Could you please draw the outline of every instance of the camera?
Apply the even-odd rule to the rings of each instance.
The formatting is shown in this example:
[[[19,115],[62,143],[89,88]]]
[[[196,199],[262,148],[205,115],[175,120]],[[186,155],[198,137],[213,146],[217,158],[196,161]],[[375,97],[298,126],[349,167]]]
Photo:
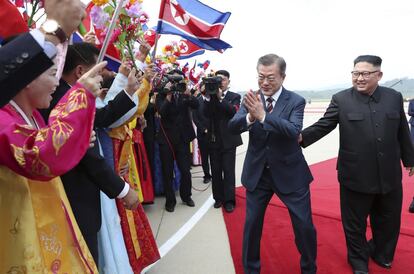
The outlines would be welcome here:
[[[155,91],[162,94],[165,94],[169,92],[185,92],[186,90],[186,83],[181,81],[184,80],[184,77],[180,75],[172,75],[166,74],[161,76],[161,77],[156,83],[155,87]],[[172,83],[172,85],[169,89],[165,88],[168,82]]]
[[[206,77],[202,78],[203,83],[205,87],[205,90],[206,94],[211,94],[209,95],[217,94],[221,85],[222,79],[222,77],[220,76],[213,76],[209,77]]]

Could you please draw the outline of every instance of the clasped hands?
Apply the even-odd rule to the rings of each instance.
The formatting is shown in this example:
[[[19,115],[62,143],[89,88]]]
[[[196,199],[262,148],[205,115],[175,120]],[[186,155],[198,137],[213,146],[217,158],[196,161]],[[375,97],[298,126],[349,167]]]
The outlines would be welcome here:
[[[262,101],[260,95],[260,93],[256,93],[251,90],[249,90],[245,96],[243,102],[244,105],[248,111],[249,115],[248,116],[250,122],[253,122],[257,120],[259,121],[263,121],[265,117],[266,112],[265,112]]]

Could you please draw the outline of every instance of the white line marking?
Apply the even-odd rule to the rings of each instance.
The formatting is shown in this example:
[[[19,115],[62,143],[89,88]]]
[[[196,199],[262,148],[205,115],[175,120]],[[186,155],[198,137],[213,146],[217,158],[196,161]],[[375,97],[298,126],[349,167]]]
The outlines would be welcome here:
[[[179,241],[181,241],[185,237],[207,212],[212,206],[215,202],[211,194],[205,202],[189,220],[172,236],[159,248],[159,252],[162,259]],[[161,259],[145,268],[141,273],[145,273],[152,268],[155,264],[161,260]]]

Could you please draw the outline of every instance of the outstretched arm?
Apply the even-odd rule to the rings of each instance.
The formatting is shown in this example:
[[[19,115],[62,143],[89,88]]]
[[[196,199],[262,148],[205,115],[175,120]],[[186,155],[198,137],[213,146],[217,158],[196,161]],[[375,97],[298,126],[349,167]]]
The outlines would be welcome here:
[[[323,117],[321,118],[315,123],[302,131],[301,135],[302,139],[300,143],[302,147],[306,147],[312,144],[320,139],[336,128],[336,127],[339,122],[339,108],[335,96],[333,96],[331,102],[326,111]]]

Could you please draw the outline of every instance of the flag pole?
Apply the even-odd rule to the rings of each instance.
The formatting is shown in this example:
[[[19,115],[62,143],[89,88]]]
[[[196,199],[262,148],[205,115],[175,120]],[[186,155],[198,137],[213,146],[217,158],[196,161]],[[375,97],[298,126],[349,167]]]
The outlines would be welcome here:
[[[167,0],[162,0],[160,6],[159,16],[159,20],[157,25],[156,32],[155,30],[156,34],[154,46],[154,49],[152,53],[152,58],[150,59],[154,60],[155,59],[155,55],[156,53],[159,36],[159,33],[161,29],[162,23],[162,22],[160,19],[164,18],[163,17],[166,3],[164,2]]]
[[[159,36],[157,32],[154,34],[156,35],[154,44],[154,48],[151,55],[151,60],[154,60],[155,58],[156,51],[158,42],[158,38]]]
[[[105,38],[101,49],[97,60],[97,63],[99,63],[103,61],[105,54],[109,44],[109,41],[112,35],[118,18],[121,10],[123,6],[123,2],[126,0],[119,0],[118,4],[112,18],[112,20],[109,27]]]

